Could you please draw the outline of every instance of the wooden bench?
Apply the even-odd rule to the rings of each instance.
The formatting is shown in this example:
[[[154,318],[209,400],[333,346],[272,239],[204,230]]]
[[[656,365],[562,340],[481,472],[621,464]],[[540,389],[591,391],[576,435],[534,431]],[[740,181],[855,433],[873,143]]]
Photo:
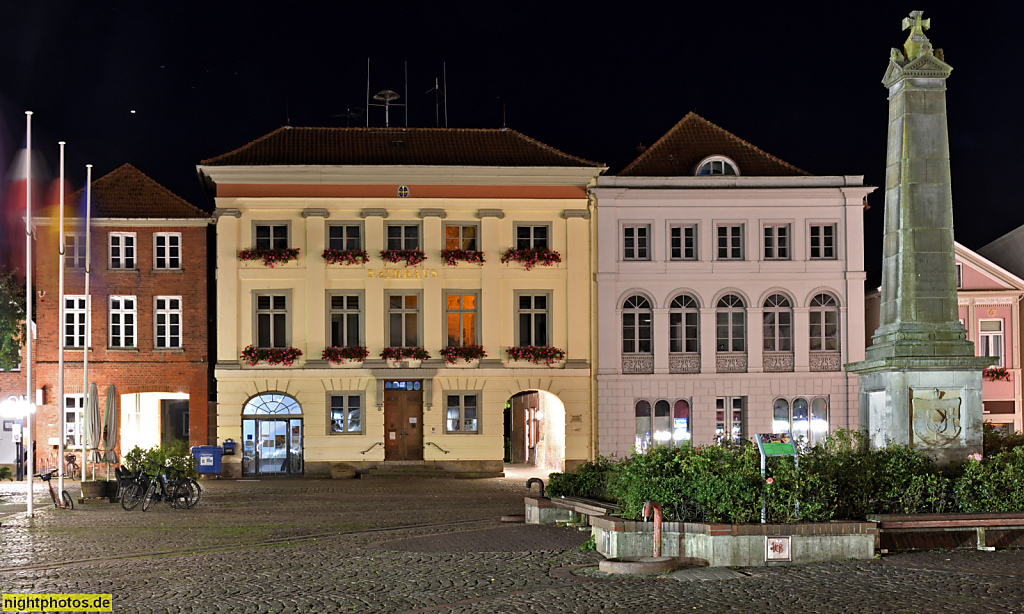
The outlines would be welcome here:
[[[552,506],[569,510],[574,513],[586,516],[602,516],[611,515],[621,511],[621,506],[611,503],[588,499],[575,497],[555,497],[550,500]]]
[[[1024,548],[1024,512],[997,512],[993,513],[959,514],[887,514],[869,515],[866,520],[878,523],[878,534],[876,549],[887,550],[950,549],[971,548],[990,551],[999,548]]]

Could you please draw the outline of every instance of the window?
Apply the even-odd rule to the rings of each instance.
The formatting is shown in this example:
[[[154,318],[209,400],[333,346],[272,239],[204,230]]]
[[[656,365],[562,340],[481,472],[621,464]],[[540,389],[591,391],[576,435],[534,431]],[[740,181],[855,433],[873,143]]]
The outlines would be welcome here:
[[[478,394],[471,394],[451,393],[446,395],[447,399],[446,412],[446,429],[448,433],[463,433],[474,434],[479,432],[478,415]]]
[[[738,169],[733,161],[723,156],[711,156],[698,163],[695,176],[706,176],[725,175],[732,176],[739,175]]]
[[[389,334],[389,347],[419,347],[419,296],[415,294],[396,294],[388,296]]]
[[[789,251],[789,224],[774,224],[763,226],[764,238],[764,260],[787,260],[790,258]]]
[[[838,307],[836,299],[828,294],[819,294],[814,296],[810,304],[810,351],[839,351]]]
[[[956,263],[956,288],[960,289],[963,288],[963,267],[961,263]]]
[[[781,294],[775,294],[768,297],[765,302],[763,312],[763,327],[764,339],[763,350],[769,352],[792,352],[792,312],[790,300]]]
[[[330,414],[330,434],[362,434],[362,395],[354,393],[334,393],[329,396]]]
[[[676,444],[691,440],[690,425],[690,410],[691,406],[688,400],[682,399],[675,402],[673,410],[673,439]]]
[[[743,224],[717,225],[717,260],[743,260]]]
[[[780,398],[776,399],[773,404],[773,433],[789,433],[805,448],[811,447],[822,441],[828,432],[828,412],[829,401],[827,397],[813,397],[809,404],[807,398],[797,397],[792,399]]]
[[[645,261],[650,259],[649,251],[650,225],[627,225],[623,227],[623,260]]]
[[[446,307],[446,317],[447,347],[455,347],[473,345],[477,345],[477,298],[476,294],[452,292],[445,295]]]
[[[716,442],[721,443],[727,439],[737,442],[744,438],[744,413],[746,402],[746,397],[717,397],[716,402]]]
[[[549,346],[548,323],[548,311],[549,297],[545,294],[522,294],[517,296],[517,338],[519,347],[532,346]]]
[[[255,330],[256,347],[265,349],[274,348],[284,348],[289,346],[288,315],[288,294],[262,293],[255,296],[256,306]]]
[[[288,234],[288,223],[282,223],[274,224],[268,223],[257,223],[255,226],[255,248],[259,250],[284,249],[289,247]]]
[[[687,225],[674,225],[670,227],[670,259],[675,260],[697,260],[697,226],[694,224]]]
[[[153,298],[155,303],[154,312],[154,341],[156,349],[182,349],[182,305],[180,296],[157,296]]]
[[[330,346],[335,347],[361,347],[361,319],[360,298],[359,294],[334,294],[329,297],[330,337]]]
[[[646,298],[639,296],[631,296],[624,302],[622,314],[622,353],[652,353],[652,312],[650,303]]]
[[[134,348],[136,344],[136,320],[137,312],[135,296],[110,296],[109,301],[109,344],[111,348]]]
[[[399,225],[395,224],[386,226],[387,236],[387,250],[416,250],[420,248],[419,234],[419,226],[414,224],[410,225]]]
[[[646,451],[650,448],[652,441],[652,435],[651,406],[649,402],[645,400],[636,401],[635,408],[635,447],[637,452],[642,453]]]
[[[66,348],[85,348],[87,340],[87,305],[85,296],[67,295],[64,298],[64,342]]]
[[[996,357],[999,361],[993,366],[1004,367],[1003,319],[986,319],[984,320],[979,320],[979,333],[978,342],[980,355],[985,356]]]
[[[810,228],[810,258],[813,260],[836,259],[836,225],[832,224],[830,225],[812,225]]]
[[[154,269],[159,270],[176,270],[181,269],[181,233],[154,233]]]
[[[82,419],[84,410],[84,394],[64,394],[64,429],[65,445],[71,447],[76,447],[81,446]]]
[[[128,270],[135,269],[135,259],[136,233],[111,232],[108,236],[109,242],[109,268],[113,270]]]
[[[717,304],[716,321],[716,352],[745,352],[745,304],[740,297],[731,294],[722,297]]]
[[[351,225],[331,224],[328,227],[328,249],[337,250],[349,251],[362,249],[361,232],[361,226],[356,224]]]
[[[65,233],[65,262],[66,268],[75,269],[84,269],[86,262],[86,249],[85,238],[83,234],[71,233]]]
[[[550,249],[549,240],[549,227],[546,225],[515,225],[516,249],[520,250],[525,249]]]
[[[453,250],[474,251],[478,251],[478,227],[474,225],[445,225],[445,249]]]
[[[684,295],[677,296],[670,304],[669,317],[670,347],[669,351],[673,353],[699,353],[699,310],[697,300],[689,295]]]

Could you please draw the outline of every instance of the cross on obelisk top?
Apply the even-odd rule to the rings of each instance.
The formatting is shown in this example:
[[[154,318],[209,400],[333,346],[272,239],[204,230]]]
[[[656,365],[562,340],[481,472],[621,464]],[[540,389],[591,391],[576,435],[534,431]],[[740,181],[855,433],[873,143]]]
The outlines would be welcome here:
[[[909,60],[916,59],[920,54],[922,46],[928,42],[927,36],[923,32],[930,28],[930,19],[922,19],[923,11],[912,11],[909,17],[904,18],[902,24],[902,29],[905,30],[909,28],[911,31],[904,45],[905,57]]]

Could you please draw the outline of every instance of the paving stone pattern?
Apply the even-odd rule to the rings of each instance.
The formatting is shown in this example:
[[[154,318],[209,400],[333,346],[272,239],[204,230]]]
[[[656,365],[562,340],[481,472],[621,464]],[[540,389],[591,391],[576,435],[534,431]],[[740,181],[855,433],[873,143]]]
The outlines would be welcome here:
[[[33,593],[112,593],[116,612],[438,612],[445,613],[586,612],[601,613],[722,612],[840,612],[845,613],[1024,612],[1024,551],[936,552],[889,555],[878,560],[735,570],[690,569],[654,577],[603,576],[594,570],[600,555],[577,548],[588,536],[573,529],[500,523],[500,516],[522,512],[523,481],[515,480],[390,479],[341,481],[319,480],[203,481],[203,498],[195,510],[174,510],[162,504],[147,512],[125,512],[113,504],[89,504],[69,513],[40,505],[33,520],[0,507],[0,592]],[[0,497],[24,491],[24,485],[0,484]]]

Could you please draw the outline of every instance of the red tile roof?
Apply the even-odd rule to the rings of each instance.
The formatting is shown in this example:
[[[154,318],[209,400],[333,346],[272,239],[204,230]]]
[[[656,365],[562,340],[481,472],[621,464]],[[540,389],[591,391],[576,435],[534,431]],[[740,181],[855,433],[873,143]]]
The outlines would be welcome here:
[[[314,165],[388,165],[543,167],[600,167],[604,165],[567,154],[510,129],[390,128],[326,128],[285,126],[233,151],[202,161],[201,165],[216,166]]]
[[[125,164],[92,182],[92,218],[159,219],[167,218],[176,219],[208,218],[209,214],[192,205],[146,175],[130,164]],[[65,199],[67,215],[75,215],[75,205],[80,201],[84,202],[84,187]],[[58,212],[55,207],[53,215]]]
[[[699,162],[708,156],[717,155],[726,156],[735,162],[743,176],[797,176],[810,174],[763,151],[694,113],[690,112],[660,139],[620,172],[617,176],[692,176]]]

